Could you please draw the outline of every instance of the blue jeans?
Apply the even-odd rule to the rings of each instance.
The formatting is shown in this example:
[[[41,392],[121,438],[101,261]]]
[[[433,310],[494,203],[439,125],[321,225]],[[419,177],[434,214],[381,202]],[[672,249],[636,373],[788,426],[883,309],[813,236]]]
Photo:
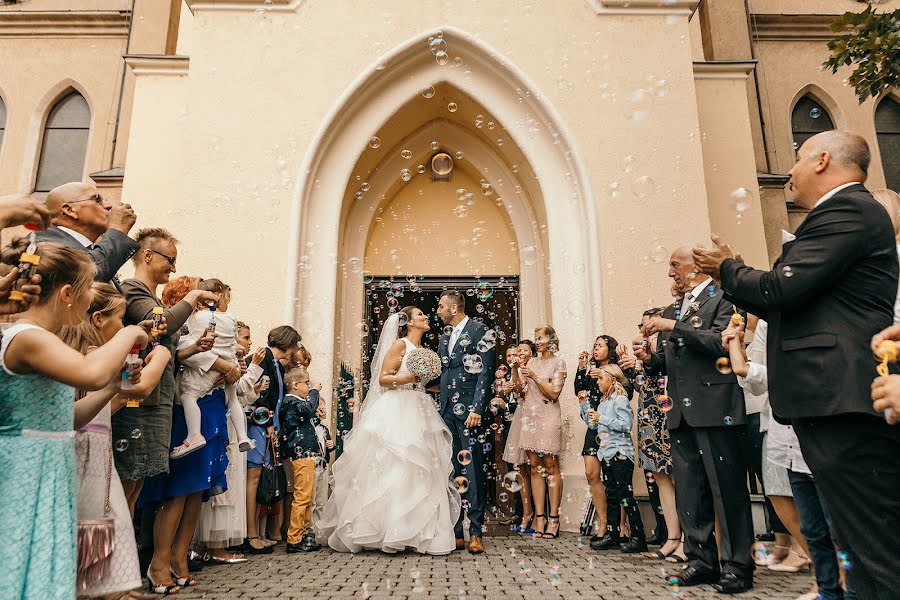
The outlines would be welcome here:
[[[856,594],[848,587],[846,593],[841,586],[840,574],[836,557],[836,550],[832,540],[829,517],[825,508],[824,502],[812,476],[807,474],[789,471],[789,479],[794,499],[800,518],[801,532],[805,539],[809,549],[821,600],[856,600]]]

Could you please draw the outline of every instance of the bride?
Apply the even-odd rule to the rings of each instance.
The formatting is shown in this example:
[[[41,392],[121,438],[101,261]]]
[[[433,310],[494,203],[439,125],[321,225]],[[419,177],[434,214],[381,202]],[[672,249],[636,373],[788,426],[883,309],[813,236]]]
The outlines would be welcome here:
[[[450,479],[453,470],[451,434],[439,414],[432,399],[424,391],[424,385],[405,366],[410,350],[420,347],[422,335],[430,329],[427,316],[417,307],[406,307],[386,320],[377,346],[370,385],[358,422],[345,438],[344,452],[333,465],[334,488],[317,526],[319,540],[338,551],[356,552],[362,549],[375,549],[390,553],[411,549],[421,553],[446,554],[455,549],[454,527],[460,512],[460,497]]]

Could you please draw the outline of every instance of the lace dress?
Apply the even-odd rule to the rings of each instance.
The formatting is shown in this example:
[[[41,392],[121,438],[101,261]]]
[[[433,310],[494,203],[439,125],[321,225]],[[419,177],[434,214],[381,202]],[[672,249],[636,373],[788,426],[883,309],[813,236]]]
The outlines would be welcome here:
[[[517,445],[523,450],[555,455],[560,455],[562,436],[560,402],[550,402],[533,381],[526,381],[524,399],[516,413],[522,413],[521,429]],[[552,384],[562,385],[567,373],[565,361],[561,357],[553,356],[546,359],[538,357],[530,359],[526,366],[535,372],[537,378]]]
[[[324,508],[322,517],[316,526],[319,539],[337,551],[357,552],[363,549],[375,549],[390,553],[411,549],[420,553],[447,554],[455,549],[454,525],[459,517],[460,505],[459,496],[449,477],[452,472],[452,436],[420,382],[384,391],[371,407],[366,407],[358,423],[344,439],[344,451],[333,465],[333,491]],[[408,373],[406,358],[415,346],[404,338],[407,348],[398,373]]]
[[[108,403],[93,420],[75,435],[78,519],[94,519],[104,517],[109,462],[113,451],[110,431],[111,415],[110,405]],[[142,584],[140,573],[135,537],[129,509],[118,474],[113,467],[110,479],[110,515],[115,519],[115,547],[106,577],[83,590],[78,591],[80,596],[95,597],[139,588]],[[136,428],[128,437],[118,441],[119,448],[141,436],[142,432]]]
[[[19,375],[9,372],[4,365],[0,372],[0,512],[0,590],[3,598],[34,600],[73,599],[76,591],[76,536],[75,475],[73,430],[75,393],[73,388],[39,375]],[[18,324],[5,329],[0,347],[0,365],[11,340],[22,331],[38,327],[27,324]]]

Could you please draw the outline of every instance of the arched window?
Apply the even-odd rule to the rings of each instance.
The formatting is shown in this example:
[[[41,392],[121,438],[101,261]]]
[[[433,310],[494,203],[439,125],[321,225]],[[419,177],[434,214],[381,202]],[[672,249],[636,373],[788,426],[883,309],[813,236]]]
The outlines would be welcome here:
[[[793,109],[791,119],[793,138],[795,150],[799,148],[806,140],[818,133],[834,129],[833,121],[825,108],[810,95],[804,95],[796,104]]]
[[[1,97],[0,100],[0,149],[2,149],[4,133],[5,132],[6,114],[6,110],[5,105]]]
[[[45,126],[34,192],[44,193],[63,183],[82,180],[90,125],[90,109],[84,97],[77,92],[72,91],[57,102],[50,112]]]
[[[879,149],[886,180],[887,187],[895,191],[900,191],[900,104],[891,97],[887,97],[879,103],[875,113],[875,124]]]

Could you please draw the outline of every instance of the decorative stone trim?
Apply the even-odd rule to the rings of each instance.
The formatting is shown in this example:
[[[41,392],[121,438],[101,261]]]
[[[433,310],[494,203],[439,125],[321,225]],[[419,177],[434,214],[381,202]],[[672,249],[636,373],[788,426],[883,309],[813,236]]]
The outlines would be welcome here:
[[[185,0],[190,10],[194,15],[198,11],[216,11],[249,12],[263,11],[268,12],[292,12],[297,10],[303,0],[273,0],[269,1],[263,0]]]
[[[43,38],[67,38],[88,37],[92,38],[109,37],[127,37],[130,11],[48,11],[4,10],[0,9],[0,38],[38,37]]]
[[[693,71],[695,79],[729,79],[744,80],[755,70],[758,60],[750,60],[748,61],[698,61],[693,63]]]
[[[148,75],[161,76],[186,76],[189,72],[189,57],[178,55],[125,55],[124,58],[126,63],[132,70],[136,76]]]
[[[799,15],[777,14],[751,14],[751,35],[755,40],[766,41],[827,41],[835,37],[835,33],[829,31],[829,26],[838,15]]]
[[[769,188],[773,189],[778,188],[782,188],[787,184],[790,179],[790,176],[781,174],[761,173],[757,173],[757,179],[758,183],[761,188]]]
[[[585,0],[589,7],[598,15],[684,15],[688,16],[692,14],[699,4],[701,0]]]

